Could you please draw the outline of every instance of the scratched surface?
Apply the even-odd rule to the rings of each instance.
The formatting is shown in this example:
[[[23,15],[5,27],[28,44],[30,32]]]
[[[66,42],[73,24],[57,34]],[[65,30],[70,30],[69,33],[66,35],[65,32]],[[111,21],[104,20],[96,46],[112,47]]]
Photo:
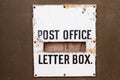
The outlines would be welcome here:
[[[120,18],[119,20],[120,14],[120,9],[119,4],[120,6],[120,1],[118,0],[88,0],[61,0],[32,0],[34,1],[28,0],[0,0],[0,80],[49,80],[74,80],[72,79],[79,80],[119,80],[120,78],[119,73],[120,75],[120,63],[119,65],[120,57],[119,59],[120,53],[119,55],[120,49],[120,36],[119,38],[120,32],[120,26],[119,28],[120,22]],[[79,78],[34,78],[33,75],[33,60],[32,41],[32,20],[32,3],[43,4],[54,4],[73,3],[96,3],[97,5],[97,41],[97,68],[96,73],[97,71],[97,76],[94,78],[90,77],[86,78],[82,77],[83,78],[77,77]]]

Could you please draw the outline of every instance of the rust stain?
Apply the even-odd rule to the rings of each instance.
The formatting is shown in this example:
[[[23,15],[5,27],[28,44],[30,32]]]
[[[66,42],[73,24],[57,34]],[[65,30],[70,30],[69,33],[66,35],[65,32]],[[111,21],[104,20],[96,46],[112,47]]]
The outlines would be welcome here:
[[[87,52],[92,54],[96,54],[96,47],[92,48],[94,49],[88,49]]]
[[[37,43],[44,43],[44,41],[38,39],[36,42]]]
[[[94,47],[87,50],[87,52],[92,54],[96,54],[96,44]],[[91,41],[93,42],[91,43],[96,43],[96,39],[95,39]]]
[[[40,40],[36,40],[38,41],[34,41],[35,47],[38,48],[39,48],[41,44],[45,43],[44,42]],[[37,50],[37,53],[42,52],[44,51],[42,50]]]
[[[68,8],[81,7],[96,7],[96,5],[94,4],[83,4],[85,5],[81,4],[83,5],[77,4],[64,4],[63,6],[64,8]]]
[[[63,8],[68,8],[77,7],[78,5],[67,4],[63,5],[65,7]]]
[[[95,43],[96,42],[96,38],[92,41]]]

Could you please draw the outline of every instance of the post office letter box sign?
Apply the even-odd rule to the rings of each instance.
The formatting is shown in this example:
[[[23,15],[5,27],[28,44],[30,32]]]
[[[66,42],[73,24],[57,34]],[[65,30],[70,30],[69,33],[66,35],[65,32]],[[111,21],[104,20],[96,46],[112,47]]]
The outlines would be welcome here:
[[[96,5],[94,4],[82,4],[72,5],[68,4],[66,5],[33,5],[33,42],[34,70],[34,77],[72,77],[91,76],[95,76],[96,72],[95,68],[96,58]],[[45,42],[85,42],[86,44],[86,51],[84,52],[45,52],[44,49],[45,46],[44,45]]]

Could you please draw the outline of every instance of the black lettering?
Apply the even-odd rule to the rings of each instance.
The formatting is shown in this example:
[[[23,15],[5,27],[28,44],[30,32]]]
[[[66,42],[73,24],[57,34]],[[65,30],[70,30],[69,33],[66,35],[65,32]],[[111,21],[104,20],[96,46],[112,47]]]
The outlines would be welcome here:
[[[49,57],[49,64],[53,63],[51,62],[52,60],[51,59],[52,55],[48,55]]]
[[[59,30],[55,30],[56,34],[56,39],[58,39],[58,34]]]
[[[84,62],[84,56],[83,55],[79,55],[79,64],[83,64]]]
[[[66,39],[68,39],[68,31],[66,30],[64,30],[63,34],[63,38]]]
[[[72,34],[73,30],[70,30],[70,39],[72,39],[72,38],[73,32]]]
[[[73,55],[73,64],[77,64],[77,55]]]
[[[90,34],[91,30],[88,30],[87,33],[87,39],[91,39],[90,36]]]
[[[69,60],[69,55],[65,55],[64,58],[64,64],[69,64],[70,63]]]
[[[44,64],[48,64],[47,59],[47,55],[43,55],[43,62]]]
[[[85,64],[88,64],[86,63],[90,64],[89,57],[90,59],[90,55],[85,55],[86,59]]]
[[[82,39],[86,39],[85,32],[86,34],[86,30],[82,30]]]
[[[50,40],[54,39],[54,33],[53,35],[54,31],[52,30],[50,30],[49,33],[50,34],[49,39],[52,39]]]
[[[42,37],[42,31],[40,30],[38,30],[38,39],[41,35]]]
[[[39,64],[43,64],[41,61],[41,55],[39,55]]]
[[[74,30],[75,35],[74,33],[74,39],[76,39],[77,34],[78,30]]]
[[[63,58],[63,55],[59,55],[59,64],[63,64],[62,60],[63,60],[62,56]]]
[[[81,30],[79,30],[79,39],[81,39]]]
[[[44,39],[48,39],[48,32],[49,31],[45,30],[43,32],[43,37]]]
[[[57,64],[57,59],[58,55],[54,55],[54,64]]]

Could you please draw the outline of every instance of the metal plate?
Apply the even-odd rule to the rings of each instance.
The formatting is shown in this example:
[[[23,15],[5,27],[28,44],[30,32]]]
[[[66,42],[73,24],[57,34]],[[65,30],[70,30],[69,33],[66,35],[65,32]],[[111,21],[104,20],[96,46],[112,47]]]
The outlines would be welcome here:
[[[36,77],[47,76],[45,77],[72,76],[95,76],[95,66],[96,46],[96,30],[95,26],[96,20],[96,5],[91,5],[85,4],[83,5],[33,5],[33,34],[34,58],[34,76]],[[86,42],[86,51],[84,52],[53,52],[45,52],[44,49],[44,43],[46,42]]]

